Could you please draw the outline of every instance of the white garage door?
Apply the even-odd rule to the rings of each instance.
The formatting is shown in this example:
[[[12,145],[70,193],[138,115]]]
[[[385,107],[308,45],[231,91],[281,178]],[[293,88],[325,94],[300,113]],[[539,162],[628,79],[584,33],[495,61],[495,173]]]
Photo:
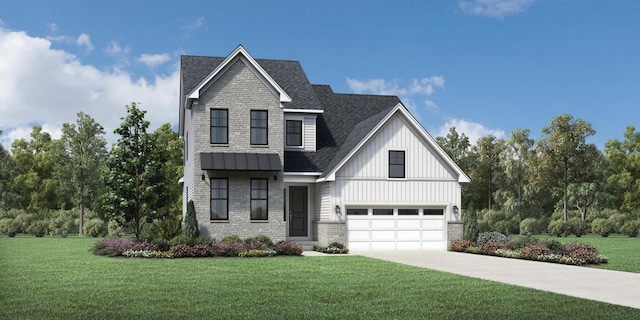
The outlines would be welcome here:
[[[444,215],[444,209],[435,209],[431,208],[423,209],[397,208],[347,208],[347,240],[348,248],[352,250],[446,250],[446,225]]]

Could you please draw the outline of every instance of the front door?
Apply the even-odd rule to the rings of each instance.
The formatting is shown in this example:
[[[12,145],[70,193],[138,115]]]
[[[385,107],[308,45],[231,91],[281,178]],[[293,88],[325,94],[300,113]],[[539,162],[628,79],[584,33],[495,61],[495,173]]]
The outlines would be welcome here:
[[[289,236],[294,237],[308,237],[308,216],[307,209],[308,205],[307,200],[307,186],[289,186]]]

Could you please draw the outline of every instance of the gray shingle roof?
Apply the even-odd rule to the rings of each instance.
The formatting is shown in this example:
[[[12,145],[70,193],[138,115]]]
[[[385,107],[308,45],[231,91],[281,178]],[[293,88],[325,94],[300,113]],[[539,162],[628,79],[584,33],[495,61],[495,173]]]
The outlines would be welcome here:
[[[284,151],[284,171],[291,172],[321,172],[325,174],[335,167],[401,100],[396,96],[371,95],[355,94],[335,94],[328,85],[311,85],[303,69],[298,61],[280,60],[256,59],[256,61],[292,99],[292,103],[287,103],[285,107],[289,109],[306,109],[325,110],[317,118],[317,152]],[[182,55],[181,61],[182,83],[182,91],[186,96],[203,81],[225,58],[215,57]]]

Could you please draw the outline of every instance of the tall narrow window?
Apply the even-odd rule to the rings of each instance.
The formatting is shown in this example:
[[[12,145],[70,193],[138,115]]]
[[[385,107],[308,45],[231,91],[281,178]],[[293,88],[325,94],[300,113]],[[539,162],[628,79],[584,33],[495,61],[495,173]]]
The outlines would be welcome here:
[[[211,109],[211,140],[210,138],[212,144],[228,144],[228,109]]]
[[[286,120],[286,146],[302,146],[302,121],[298,120]]]
[[[251,220],[268,220],[268,179],[251,179],[251,211],[250,216]]]
[[[388,170],[389,174],[389,178],[405,178],[405,151],[389,151],[389,168]]]
[[[268,145],[268,112],[265,110],[252,110],[250,117],[250,127],[251,125],[250,134],[250,144],[255,145]]]
[[[228,220],[228,179],[224,178],[211,178],[210,181],[211,190],[210,203],[210,220]]]

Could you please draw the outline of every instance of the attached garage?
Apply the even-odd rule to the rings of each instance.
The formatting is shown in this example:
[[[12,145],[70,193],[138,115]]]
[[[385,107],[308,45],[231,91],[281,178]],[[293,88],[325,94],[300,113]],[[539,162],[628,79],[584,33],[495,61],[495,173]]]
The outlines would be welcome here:
[[[394,208],[390,207],[364,208],[350,208],[346,207],[347,246],[353,250],[446,250],[447,244],[447,226],[443,208]]]

